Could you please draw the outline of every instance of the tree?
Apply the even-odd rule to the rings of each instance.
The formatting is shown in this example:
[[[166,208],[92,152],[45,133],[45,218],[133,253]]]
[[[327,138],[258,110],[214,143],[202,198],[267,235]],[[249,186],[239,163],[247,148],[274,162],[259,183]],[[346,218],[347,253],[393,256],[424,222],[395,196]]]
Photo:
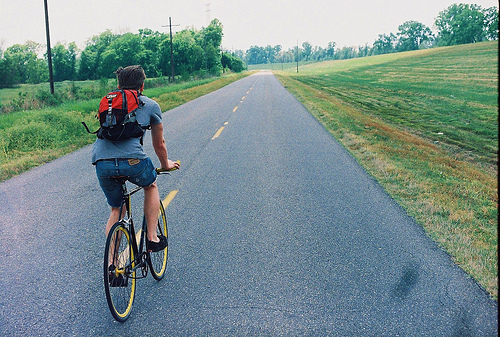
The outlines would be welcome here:
[[[328,43],[328,46],[326,50],[326,56],[329,58],[333,59],[335,52],[336,43],[332,41]]]
[[[227,52],[223,52],[221,58],[221,62],[223,69],[224,72],[225,70],[230,68],[231,60],[232,56],[228,53]]]
[[[302,44],[303,50],[303,54],[305,58],[306,61],[310,60],[312,53],[313,48],[311,44],[311,43],[307,42],[307,41]]]
[[[95,80],[101,78],[107,78],[111,76],[109,73],[103,75],[106,71],[103,72],[102,62],[104,53],[110,48],[110,45],[122,35],[113,34],[110,30],[106,30],[106,31],[97,36],[94,36],[88,40],[85,48],[81,53],[78,76],[80,80],[90,79]],[[115,69],[111,71],[117,70]]]
[[[218,19],[214,19],[208,26],[202,30],[203,43],[205,54],[205,67],[210,73],[215,75],[220,73],[222,71],[221,58],[221,45],[223,34],[223,28],[222,24]]]
[[[11,87],[19,83],[20,79],[18,75],[18,71],[17,66],[12,58],[0,58],[0,88]]]
[[[234,72],[240,72],[244,70],[244,66],[242,60],[238,58],[233,56],[229,53],[225,52],[224,51],[221,58],[221,62],[223,69],[227,68]]]
[[[93,79],[97,79],[97,52],[91,48],[86,47],[82,52],[80,56],[78,73],[78,77],[80,80]]]
[[[177,33],[173,36],[174,66],[176,74],[187,76],[187,75],[204,69],[206,57],[205,54],[205,49],[198,43],[204,43],[200,32],[193,29],[187,29]],[[170,58],[168,55],[168,60],[167,62],[170,68]],[[163,74],[169,74],[169,71],[168,71]],[[170,42],[164,41],[168,43]]]
[[[161,66],[160,61],[165,53],[168,58],[164,58],[170,60],[170,38],[169,34],[155,32],[150,29],[144,28],[146,29],[139,29],[139,35],[141,39],[141,42],[144,47],[144,51],[143,56],[144,61],[143,67],[147,76],[150,77],[156,77],[161,76],[162,73],[167,73],[166,71],[164,72]],[[168,41],[168,45],[162,43],[166,40]]]
[[[499,15],[498,10],[496,7],[492,7],[490,8],[489,8],[484,11],[485,17],[485,34],[487,39],[490,40],[497,40],[498,38],[499,22]]]
[[[435,22],[438,33],[438,44],[444,46],[455,45],[479,42],[486,39],[485,20],[485,15],[479,5],[470,4],[453,4],[439,14]]]
[[[244,60],[245,54],[246,53],[242,50],[236,50],[233,53],[232,52],[233,56],[240,59],[240,60]]]
[[[360,46],[358,49],[358,53],[357,57],[365,57],[369,55],[371,51],[369,46],[367,45],[369,44],[365,44],[365,46]]]
[[[206,70],[208,70],[210,74],[215,75],[222,73],[221,55],[220,49],[217,48],[211,44],[208,44],[205,49],[206,65]]]
[[[32,41],[27,41],[24,45],[16,44],[6,49],[4,53],[0,68],[1,73],[0,80],[0,86],[4,87],[11,86],[22,83],[39,83],[49,77],[45,72],[47,68],[44,65],[44,61],[39,59],[37,55],[38,51],[41,49],[41,45]]]
[[[54,70],[54,81],[75,80],[76,78],[76,58],[78,50],[76,43],[72,42],[67,49],[62,43],[57,43],[52,49],[52,58]]]
[[[120,66],[125,65],[129,65],[131,64],[122,63],[118,58],[113,48],[109,48],[103,52],[100,56],[100,60],[99,60],[97,72],[98,78],[112,78],[113,74]]]
[[[403,51],[418,50],[423,42],[432,40],[432,33],[430,29],[423,24],[416,21],[408,21],[399,26],[399,31],[397,34],[399,37],[397,48],[398,51]]]
[[[207,27],[203,29],[203,33],[204,39],[207,44],[211,44],[215,49],[220,49],[221,44],[223,36],[223,26],[221,22],[217,19],[213,19]]]
[[[275,63],[275,56],[274,49],[271,45],[267,45],[264,49],[266,56],[267,62],[271,63]]]
[[[139,64],[141,65],[144,64],[145,54],[144,55],[145,48],[139,35],[130,33],[127,33],[112,42],[111,48],[115,53],[118,60],[116,66],[111,73],[115,70],[120,66],[127,66]]]
[[[282,51],[282,46],[280,45],[275,45],[273,48],[272,53],[273,51],[274,60],[278,61],[279,62],[283,62],[281,53]]]
[[[383,54],[392,53],[396,51],[395,46],[396,36],[392,33],[388,34],[390,35],[383,34],[379,34],[378,38],[373,44],[373,54],[378,55]]]
[[[55,81],[74,80],[92,80],[114,77],[114,73],[118,67],[136,64],[141,64],[148,78],[171,74],[170,41],[170,35],[144,28],[139,30],[138,34],[129,33],[115,34],[108,30],[87,40],[85,48],[77,59],[78,50],[74,41],[68,45],[58,43],[52,49],[52,59],[54,66]],[[184,30],[173,36],[174,54],[174,68],[177,74],[188,75],[198,72],[202,75],[207,72],[217,75],[222,71],[221,56],[221,45],[223,34],[223,27],[219,20],[215,19],[208,26],[200,31],[193,28]],[[24,45],[15,45],[4,51],[0,49],[0,87],[11,86],[21,83],[36,83],[47,80],[47,61],[37,57],[40,46],[33,42],[29,42]],[[234,71],[239,68],[243,69],[242,59],[230,58],[228,67]],[[4,43],[0,40],[0,47]]]
[[[355,47],[343,47],[342,49],[338,50],[334,57],[337,59],[348,59],[355,58],[357,54]]]
[[[285,52],[284,50],[282,53],[282,58],[283,62],[288,63],[292,62],[296,62],[296,52],[297,54],[296,48],[290,48]]]
[[[319,46],[317,46],[313,48],[312,57],[312,59],[316,61],[320,61],[324,59],[326,54],[326,50]]]
[[[263,47],[255,46],[251,46],[246,52],[247,63],[250,64],[262,64],[267,63],[268,59],[268,56],[266,52]]]

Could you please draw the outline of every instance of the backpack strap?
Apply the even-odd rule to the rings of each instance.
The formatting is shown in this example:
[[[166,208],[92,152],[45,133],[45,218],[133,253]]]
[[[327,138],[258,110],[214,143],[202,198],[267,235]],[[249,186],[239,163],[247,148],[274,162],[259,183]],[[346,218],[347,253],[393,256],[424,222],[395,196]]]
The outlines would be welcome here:
[[[146,104],[141,100],[140,96],[143,94],[139,91],[135,91],[137,92],[137,96],[133,95],[136,100],[139,109],[143,107]],[[151,125],[142,126],[141,124],[142,129],[146,130],[150,130],[151,129]],[[143,141],[145,133],[145,130],[144,133],[140,138],[140,144],[143,145]]]
[[[108,98],[108,115],[112,114],[112,101],[114,97],[110,96]]]
[[[94,132],[91,132],[85,122],[82,122],[82,123],[86,130],[89,134],[98,134],[96,133],[100,130],[99,129]]]
[[[145,103],[141,100],[140,96],[142,96],[142,93],[139,91],[137,91],[138,96],[137,94],[138,106],[141,107],[145,105]]]
[[[121,92],[122,96],[122,109],[127,111],[128,113],[127,96],[125,92],[125,90],[121,89],[118,90]]]

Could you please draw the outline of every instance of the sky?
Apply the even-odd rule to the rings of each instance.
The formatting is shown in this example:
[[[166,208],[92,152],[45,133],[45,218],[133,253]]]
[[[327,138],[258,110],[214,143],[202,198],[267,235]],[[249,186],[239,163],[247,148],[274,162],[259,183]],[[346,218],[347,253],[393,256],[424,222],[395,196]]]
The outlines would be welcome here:
[[[286,50],[307,41],[313,45],[326,48],[329,42],[334,41],[337,47],[373,45],[379,34],[397,33],[399,25],[411,20],[420,22],[432,29],[435,19],[439,13],[455,3],[477,4],[484,8],[498,6],[497,0],[458,0],[268,0],[145,0],[141,2],[129,0],[48,0],[51,44],[76,42],[79,48],[83,49],[87,40],[109,29],[114,33],[138,33],[138,29],[145,28],[167,33],[168,29],[169,17],[172,17],[173,32],[190,27],[200,29],[207,26],[211,19],[217,18],[222,23],[224,36],[221,46],[226,50],[246,50],[253,46],[280,45]],[[29,40],[46,45],[44,6],[43,0],[22,0],[16,1],[0,0],[0,50],[16,44],[23,44]]]

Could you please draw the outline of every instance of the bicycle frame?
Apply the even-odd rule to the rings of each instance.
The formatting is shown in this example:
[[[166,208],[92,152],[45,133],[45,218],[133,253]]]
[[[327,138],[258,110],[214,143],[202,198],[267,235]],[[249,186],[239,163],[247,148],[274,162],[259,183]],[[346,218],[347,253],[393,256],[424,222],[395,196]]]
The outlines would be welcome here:
[[[120,220],[126,227],[127,225],[131,238],[131,243],[134,255],[134,262],[136,270],[140,268],[142,269],[142,277],[135,277],[138,278],[143,278],[147,276],[147,269],[143,267],[146,266],[146,261],[145,257],[147,254],[145,250],[144,251],[145,238],[147,234],[147,225],[145,215],[143,215],[143,221],[139,243],[137,242],[137,238],[133,221],[131,206],[131,196],[144,188],[142,187],[135,187],[129,191],[126,184],[126,181],[122,181],[122,190],[124,195],[121,208],[125,207],[126,214]]]
[[[134,256],[134,270],[141,268],[142,272],[142,277],[135,277],[138,278],[143,278],[147,276],[147,260],[149,256],[144,246],[146,241],[145,239],[147,234],[147,223],[144,213],[140,238],[138,244],[134,226],[131,205],[131,196],[141,190],[144,187],[136,186],[129,191],[126,183],[126,179],[122,178],[118,180],[122,183],[123,196],[121,210],[125,205],[125,215],[118,221],[124,224],[128,228],[131,238],[131,243]],[[158,175],[167,174],[171,174],[167,171],[156,169]]]

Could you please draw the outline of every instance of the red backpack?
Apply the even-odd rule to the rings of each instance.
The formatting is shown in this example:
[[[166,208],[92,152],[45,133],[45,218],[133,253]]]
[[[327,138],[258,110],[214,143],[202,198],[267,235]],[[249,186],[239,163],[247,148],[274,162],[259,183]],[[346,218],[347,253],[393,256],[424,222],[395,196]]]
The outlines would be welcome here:
[[[97,134],[98,138],[114,141],[127,140],[125,139],[142,137],[148,127],[143,127],[137,122],[136,115],[136,111],[144,105],[140,98],[140,93],[135,90],[125,90],[120,89],[111,92],[101,99],[97,117],[100,122],[100,128],[95,132],[90,132],[87,126],[83,123],[89,133]]]

